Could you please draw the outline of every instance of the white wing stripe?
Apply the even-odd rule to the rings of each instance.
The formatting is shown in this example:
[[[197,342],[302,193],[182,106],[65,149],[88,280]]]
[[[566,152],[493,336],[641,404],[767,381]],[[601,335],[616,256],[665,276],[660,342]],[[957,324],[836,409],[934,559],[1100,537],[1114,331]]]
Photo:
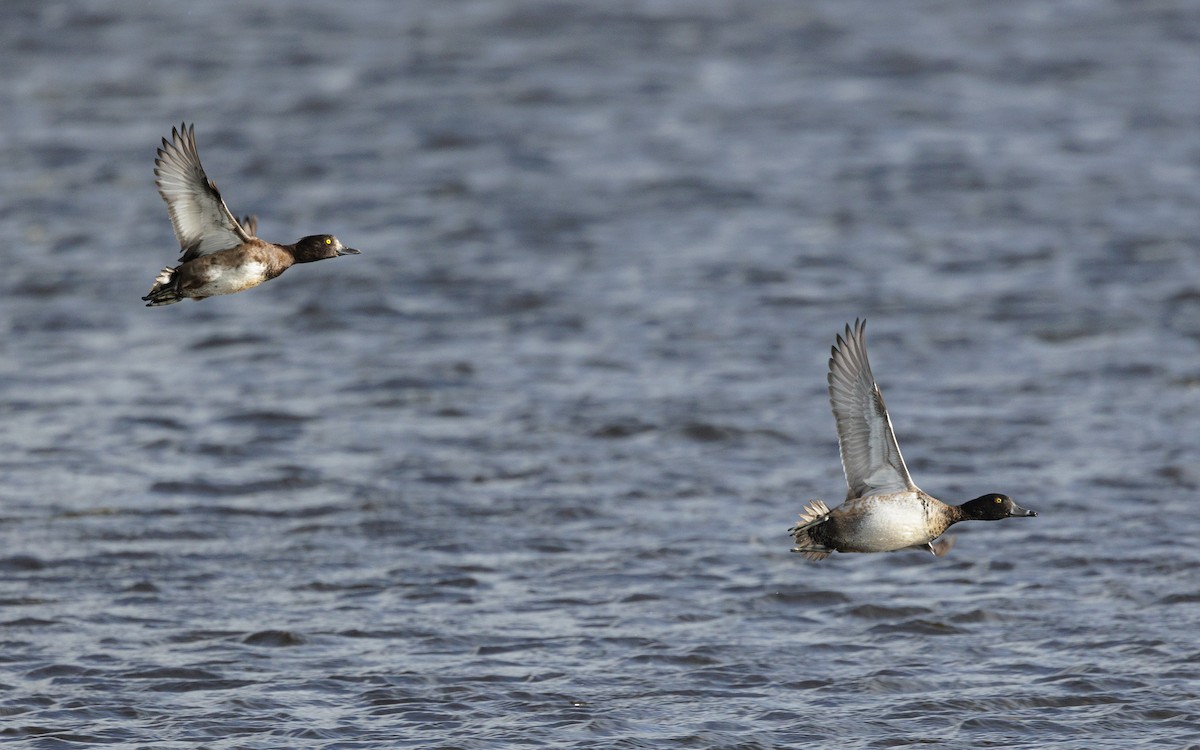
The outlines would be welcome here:
[[[194,128],[181,125],[179,129],[173,128],[170,143],[164,138],[155,162],[156,183],[161,196],[167,204],[170,218],[177,238],[183,251],[183,261],[234,247],[250,239],[250,235],[238,224],[224,203],[215,184],[209,180],[200,162],[195,142]]]
[[[882,396],[874,380],[867,357],[865,341],[865,321],[856,321],[853,330],[847,325],[844,336],[838,336],[829,364],[829,393],[838,431],[840,452],[848,486],[848,499],[918,489],[912,482],[900,452]]]

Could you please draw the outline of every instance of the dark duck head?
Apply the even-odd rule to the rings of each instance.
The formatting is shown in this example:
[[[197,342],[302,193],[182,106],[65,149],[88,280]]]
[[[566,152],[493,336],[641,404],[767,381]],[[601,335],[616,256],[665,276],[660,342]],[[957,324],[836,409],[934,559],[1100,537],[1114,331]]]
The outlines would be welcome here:
[[[1011,517],[1037,517],[1037,512],[1019,507],[1008,495],[990,493],[965,502],[960,506],[964,519],[971,520],[999,520]]]
[[[346,255],[353,255],[360,254],[359,250],[345,246],[335,237],[331,235],[314,235],[301,238],[290,248],[296,263],[306,263]]]

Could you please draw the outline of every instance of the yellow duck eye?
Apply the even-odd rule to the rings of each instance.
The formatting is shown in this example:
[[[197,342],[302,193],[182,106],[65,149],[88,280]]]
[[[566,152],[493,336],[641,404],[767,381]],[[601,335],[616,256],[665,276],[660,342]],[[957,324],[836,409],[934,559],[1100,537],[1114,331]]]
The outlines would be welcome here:
[[[998,496],[994,498],[994,502],[998,504],[1002,503],[1003,502],[1002,498]]]
[[[330,245],[332,244],[332,240],[330,238],[326,238],[325,240],[325,244]]]

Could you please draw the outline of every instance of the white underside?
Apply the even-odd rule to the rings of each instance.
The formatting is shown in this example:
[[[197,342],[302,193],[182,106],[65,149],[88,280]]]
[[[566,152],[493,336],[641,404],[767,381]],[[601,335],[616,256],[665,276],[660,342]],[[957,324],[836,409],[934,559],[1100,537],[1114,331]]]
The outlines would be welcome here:
[[[843,528],[843,533],[858,551],[871,552],[891,551],[928,543],[934,538],[929,533],[930,526],[925,504],[915,492],[903,492],[890,495],[854,499],[847,504],[857,508],[863,503],[868,510],[860,515],[854,513],[850,528]]]
[[[192,293],[198,296],[213,296],[236,293],[257,286],[265,281],[266,264],[252,262],[234,269],[222,269],[220,273],[211,275],[202,286],[194,288]]]

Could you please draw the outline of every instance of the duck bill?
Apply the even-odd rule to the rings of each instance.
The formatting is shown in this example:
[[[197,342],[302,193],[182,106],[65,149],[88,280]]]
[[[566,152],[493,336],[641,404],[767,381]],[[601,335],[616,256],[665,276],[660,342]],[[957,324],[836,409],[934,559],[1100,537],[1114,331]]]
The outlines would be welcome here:
[[[1037,517],[1037,512],[1032,510],[1023,508],[1013,503],[1012,508],[1010,513],[1010,517]]]
[[[352,255],[358,255],[362,253],[358,250],[353,248],[344,247],[337,251],[337,256]]]

